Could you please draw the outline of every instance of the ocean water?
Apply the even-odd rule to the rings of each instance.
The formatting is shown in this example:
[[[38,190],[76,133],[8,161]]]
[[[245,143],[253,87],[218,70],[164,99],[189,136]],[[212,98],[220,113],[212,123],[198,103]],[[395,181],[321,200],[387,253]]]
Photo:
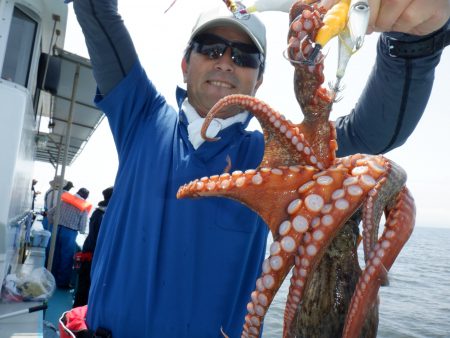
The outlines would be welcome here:
[[[379,296],[380,300],[378,338],[420,338],[443,337],[450,338],[450,229],[446,228],[416,227],[412,235],[398,256],[389,273],[390,286],[380,288]],[[278,292],[265,318],[263,338],[277,338],[282,336],[282,327],[285,303],[288,291],[289,283],[287,278]]]

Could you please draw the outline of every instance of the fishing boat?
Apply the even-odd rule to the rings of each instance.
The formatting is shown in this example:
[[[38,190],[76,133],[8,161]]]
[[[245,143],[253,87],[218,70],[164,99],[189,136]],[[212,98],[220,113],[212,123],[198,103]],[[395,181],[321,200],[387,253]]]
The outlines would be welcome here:
[[[63,182],[66,168],[75,161],[102,120],[104,115],[94,106],[92,101],[96,88],[89,60],[64,50],[68,13],[68,9],[62,0],[0,0],[0,200],[0,281],[3,287],[0,305],[0,337],[44,337],[45,323],[51,323],[57,327],[57,316],[72,306],[70,290],[56,290],[49,299],[16,296],[13,300],[5,290],[6,282],[14,281],[13,277],[23,280],[35,271],[44,267],[45,255],[45,245],[37,245],[33,241],[32,230],[39,222],[39,213],[32,209],[32,186],[34,163],[38,161],[50,163],[55,171],[55,178]],[[57,226],[48,240],[49,250],[47,269],[51,265],[56,236]]]

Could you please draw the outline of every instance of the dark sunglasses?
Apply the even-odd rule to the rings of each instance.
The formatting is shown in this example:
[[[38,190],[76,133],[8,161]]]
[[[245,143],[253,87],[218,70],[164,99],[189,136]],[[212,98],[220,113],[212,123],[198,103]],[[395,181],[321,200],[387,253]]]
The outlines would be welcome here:
[[[194,37],[191,44],[193,50],[198,53],[206,56],[210,59],[219,59],[225,52],[229,46],[231,49],[231,57],[236,66],[256,69],[262,67],[264,63],[264,58],[260,51],[253,45],[240,42],[232,42],[216,35],[207,33],[203,33]]]

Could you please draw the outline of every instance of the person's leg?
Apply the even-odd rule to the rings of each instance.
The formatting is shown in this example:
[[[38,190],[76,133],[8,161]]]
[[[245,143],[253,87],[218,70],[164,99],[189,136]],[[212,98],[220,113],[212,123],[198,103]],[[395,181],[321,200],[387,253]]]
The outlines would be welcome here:
[[[49,224],[47,216],[44,216],[42,220],[42,223],[44,230],[48,230],[48,226]]]
[[[78,281],[76,289],[74,302],[73,307],[83,306],[87,304],[89,292],[90,284],[91,261],[85,261],[81,263],[81,265],[78,274]]]
[[[58,287],[59,285],[59,279],[60,281],[59,273],[61,261],[60,257],[61,253],[61,241],[62,243],[61,234],[61,230],[62,226],[60,225],[59,224],[55,243],[51,271],[55,279],[55,282]],[[49,244],[47,252],[49,254],[49,250],[50,244]],[[48,258],[48,254],[47,255]]]
[[[58,256],[57,265],[52,265],[55,269],[55,277],[56,283],[58,287],[65,288],[70,286],[71,275],[73,266],[73,256],[75,252],[76,241],[77,231],[68,228],[63,226],[58,226],[58,234],[57,238],[59,243],[58,248],[59,253]],[[55,251],[55,258],[56,256],[56,249]]]

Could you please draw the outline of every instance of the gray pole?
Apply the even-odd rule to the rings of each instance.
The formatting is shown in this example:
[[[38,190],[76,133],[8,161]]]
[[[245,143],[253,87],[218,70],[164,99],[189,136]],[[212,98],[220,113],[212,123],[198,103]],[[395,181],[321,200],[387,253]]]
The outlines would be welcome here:
[[[58,196],[62,195],[63,183],[68,154],[68,150],[70,145],[71,130],[72,124],[72,117],[77,89],[78,81],[79,80],[80,66],[81,65],[77,64],[73,82],[72,94],[71,99],[67,124],[66,135],[65,134],[66,140],[63,163],[62,164],[61,178],[61,182],[59,186]],[[60,209],[61,203],[60,198],[56,207],[55,216],[53,222],[53,226],[48,260],[47,264],[47,268],[50,272],[52,267],[58,227],[60,216]]]

